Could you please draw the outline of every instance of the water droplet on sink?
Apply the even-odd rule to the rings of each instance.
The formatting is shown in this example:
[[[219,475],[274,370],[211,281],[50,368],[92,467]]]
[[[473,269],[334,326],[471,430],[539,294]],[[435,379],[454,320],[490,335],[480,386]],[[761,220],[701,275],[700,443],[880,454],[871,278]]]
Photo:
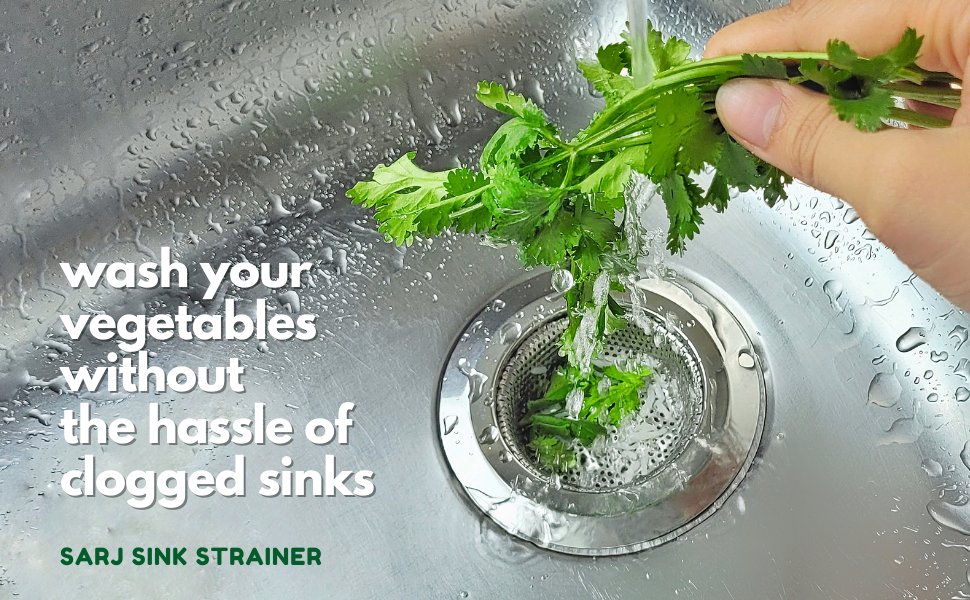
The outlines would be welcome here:
[[[859,219],[859,216],[855,209],[851,208],[847,208],[843,216],[843,221],[847,224],[853,223]]]
[[[924,372],[923,378],[926,380],[930,380],[934,376],[934,372],[932,370],[928,370]]]
[[[955,393],[955,397],[957,402],[966,402],[970,397],[970,391],[965,387],[958,387]]]
[[[914,416],[909,418],[900,418],[894,421],[879,441],[877,445],[904,444],[909,444],[918,440],[922,433],[922,428]]]
[[[927,331],[921,327],[911,327],[896,340],[896,348],[901,352],[909,352],[918,347],[926,343],[927,337]]]
[[[843,293],[843,285],[839,282],[835,280],[828,280],[823,285],[823,290],[830,300],[833,308],[840,311],[844,308],[837,302]]]
[[[877,373],[870,382],[868,393],[868,403],[885,408],[893,407],[899,400],[902,390],[901,386],[895,376],[891,373]]]
[[[499,342],[502,344],[510,344],[516,341],[522,335],[522,326],[516,322],[511,322],[504,325],[499,332]]]
[[[495,443],[499,436],[499,429],[493,425],[489,425],[480,433],[478,440],[480,444],[487,445]]]
[[[962,326],[955,326],[953,330],[949,333],[948,337],[957,341],[957,345],[955,350],[959,350],[967,341],[970,334],[966,328]]]
[[[555,290],[560,293],[564,293],[573,287],[575,282],[572,274],[569,270],[559,269],[552,274],[552,285]]]
[[[834,245],[839,236],[838,232],[834,230],[831,230],[827,232],[824,242],[824,249],[831,249]]]
[[[451,434],[454,430],[458,422],[458,417],[453,415],[446,415],[443,420],[443,427],[444,435]]]
[[[921,465],[924,471],[929,475],[933,477],[939,477],[943,475],[943,467],[938,461],[928,458],[923,460]]]
[[[893,560],[898,565],[899,565],[903,564],[904,560],[905,560],[903,556],[899,556]]]
[[[932,362],[942,362],[948,359],[948,353],[944,351],[942,352],[931,351],[930,357]]]
[[[745,350],[741,350],[738,355],[738,362],[741,367],[747,369],[753,369],[755,365],[754,359],[750,353]]]
[[[27,416],[31,417],[35,419],[44,425],[50,425],[52,415],[47,414],[40,412],[38,409],[34,408],[27,411]]]
[[[495,312],[500,312],[506,305],[505,301],[499,299],[495,299],[492,303],[490,307]]]
[[[970,506],[950,504],[941,500],[938,499],[930,501],[927,505],[927,512],[937,524],[946,529],[965,535],[970,535]]]
[[[474,369],[466,358],[460,358],[458,364],[459,370],[466,376],[469,382],[469,402],[472,403],[479,401],[484,395],[486,390],[485,385],[488,379],[488,376]]]
[[[958,375],[962,377],[967,380],[970,380],[970,361],[966,358],[962,358],[954,370],[954,374]]]
[[[806,287],[810,287],[813,285],[814,281],[814,279],[810,277],[804,281],[805,288]]]

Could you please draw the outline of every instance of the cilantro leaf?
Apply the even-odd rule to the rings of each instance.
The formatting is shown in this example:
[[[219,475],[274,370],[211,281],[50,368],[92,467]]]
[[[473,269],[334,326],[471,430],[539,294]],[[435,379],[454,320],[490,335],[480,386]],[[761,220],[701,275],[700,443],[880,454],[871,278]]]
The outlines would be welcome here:
[[[685,135],[695,122],[699,101],[692,91],[685,89],[676,89],[657,98],[650,147],[644,165],[645,172],[654,182],[659,182],[675,169],[677,158]],[[685,111],[683,107],[689,107]]]
[[[647,26],[647,36],[649,55],[653,62],[654,73],[660,74],[668,70],[682,65],[690,61],[688,57],[691,49],[690,45],[685,41],[672,36],[664,40],[662,33],[653,26],[652,22],[648,21]]]
[[[595,211],[586,210],[578,217],[577,222],[585,238],[587,238],[594,244],[602,248],[616,240],[620,232],[618,227],[614,224],[613,220]]]
[[[684,247],[684,239],[691,239],[699,230],[699,224],[703,222],[694,200],[700,193],[694,184],[688,184],[684,177],[678,173],[670,173],[660,183],[660,191],[666,206],[670,222],[667,246],[671,253],[681,252]]]
[[[717,212],[724,212],[730,199],[730,191],[725,176],[717,171],[714,176],[704,197],[703,205],[712,205]]]
[[[540,229],[535,229],[532,237],[520,238],[520,258],[525,266],[530,267],[541,265],[556,266],[561,266],[567,258],[567,254],[579,243],[582,236],[582,229],[576,218],[569,214],[563,214],[548,225]]]
[[[604,67],[600,63],[593,61],[578,61],[577,65],[584,77],[592,83],[595,89],[604,95],[608,106],[617,104],[627,94],[635,89],[632,78],[614,72]]]
[[[716,166],[718,175],[723,179],[724,183],[743,191],[747,191],[758,186],[761,182],[757,169],[757,164],[754,157],[744,148],[732,139],[728,139],[723,145],[722,151]]]
[[[442,199],[447,193],[445,186],[449,172],[433,173],[419,168],[412,162],[416,153],[410,152],[389,166],[379,165],[374,169],[372,180],[359,182],[346,193],[354,203],[377,208],[375,215],[379,223],[379,230],[400,245],[409,245],[413,240],[413,234],[418,231],[430,234],[438,233],[450,224],[443,218],[430,218],[424,223],[419,223],[418,218],[424,209]]]
[[[836,67],[868,79],[880,81],[886,81],[898,75],[900,70],[908,66],[916,61],[924,38],[917,35],[914,29],[908,28],[898,44],[887,52],[870,59],[862,58],[843,41],[831,40],[827,46],[827,50],[831,64]]]
[[[515,117],[504,123],[488,141],[481,154],[480,162],[482,169],[503,163],[522,154],[525,150],[536,143],[540,134],[538,129],[521,118]]]
[[[858,129],[865,131],[876,131],[883,126],[883,119],[889,118],[891,110],[895,104],[893,98],[889,91],[880,88],[873,90],[868,96],[858,99],[851,99],[831,98],[829,103],[835,108],[840,120],[854,123]]]
[[[555,218],[558,213],[566,194],[565,190],[537,184],[522,176],[515,165],[510,163],[502,163],[491,174],[491,184],[495,194],[484,194],[481,199],[493,216],[495,224],[491,235],[498,240],[511,242],[527,240],[535,236],[537,230],[551,223],[554,228],[564,229],[569,220],[564,216],[563,222],[557,224]],[[558,261],[551,263],[542,263],[552,265],[562,261]]]
[[[808,59],[801,61],[799,67],[799,71],[802,75],[804,80],[811,81],[823,87],[827,94],[836,93],[841,94],[840,85],[852,77],[852,73],[829,65],[822,65],[817,59]],[[802,78],[797,79],[800,82]]]
[[[596,57],[599,64],[602,68],[614,74],[621,74],[624,69],[629,69],[631,65],[630,49],[629,44],[625,42],[610,44],[599,48],[596,53]]]
[[[529,443],[529,448],[535,452],[536,458],[539,463],[546,466],[556,472],[564,472],[574,467],[576,463],[576,457],[575,452],[571,449],[560,439],[554,436],[546,435],[540,435],[533,438]]]
[[[481,202],[483,195],[489,193],[491,187],[490,180],[482,173],[475,173],[467,169],[459,168],[449,172],[445,188],[454,201],[448,208],[454,226],[457,231],[464,233],[475,231],[481,233],[491,229],[493,222],[491,214]],[[464,208],[467,212],[461,213]]]
[[[681,146],[677,154],[677,163],[689,172],[699,172],[707,165],[716,163],[721,152],[722,141],[725,136],[717,131],[714,126],[715,117],[706,113],[699,98],[694,97],[690,102],[682,106],[682,110],[685,116],[689,115],[689,125],[684,132],[681,141]]]
[[[642,147],[630,147],[622,150],[600,166],[580,183],[580,190],[586,193],[600,193],[609,198],[621,197],[632,175],[633,165],[642,160],[645,152]]]
[[[786,65],[780,60],[769,57],[758,56],[750,54],[743,54],[741,58],[741,67],[745,76],[778,79],[789,79]]]
[[[766,165],[766,171],[763,177],[765,182],[763,192],[764,198],[769,207],[773,207],[778,200],[787,198],[786,185],[792,182],[793,178],[776,167],[770,165]]]
[[[532,101],[514,92],[507,92],[501,84],[483,81],[478,84],[477,97],[480,102],[488,107],[521,119],[531,126],[537,129],[548,128],[552,129],[546,120],[540,108]]]

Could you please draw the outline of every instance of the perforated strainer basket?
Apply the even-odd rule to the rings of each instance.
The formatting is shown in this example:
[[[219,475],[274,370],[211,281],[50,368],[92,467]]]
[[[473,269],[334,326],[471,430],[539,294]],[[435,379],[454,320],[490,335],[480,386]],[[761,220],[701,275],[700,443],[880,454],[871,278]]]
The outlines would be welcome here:
[[[645,280],[636,284],[645,317],[607,338],[598,361],[631,361],[649,366],[655,375],[641,391],[642,409],[588,447],[579,447],[577,466],[557,476],[538,463],[528,447],[528,429],[519,425],[529,401],[542,396],[555,369],[565,363],[558,351],[558,340],[566,325],[564,300],[551,290],[549,273],[508,288],[473,318],[452,351],[442,377],[438,411],[439,432],[446,460],[473,503],[510,533],[556,551],[582,555],[606,555],[633,552],[660,544],[687,531],[718,509],[743,479],[756,453],[764,426],[768,398],[762,349],[755,347],[734,313],[694,278],[679,276],[671,281]]]
[[[608,336],[599,355],[602,363],[609,364],[619,360],[646,361],[656,374],[654,384],[641,390],[641,401],[649,405],[642,418],[641,429],[649,429],[652,435],[641,440],[625,443],[624,452],[617,452],[606,443],[585,451],[576,466],[561,474],[560,482],[564,487],[579,491],[603,492],[637,485],[680,454],[699,429],[704,415],[704,374],[699,359],[676,329],[669,328],[659,316],[649,314],[653,328],[650,333],[637,326],[627,327]],[[528,447],[529,429],[519,424],[526,413],[528,402],[543,395],[556,368],[565,362],[559,355],[559,339],[569,323],[563,314],[541,324],[511,353],[507,362],[502,366],[496,391],[495,408],[500,434],[514,457],[538,479],[548,479],[553,475],[537,463]],[[660,387],[656,379],[663,381],[662,385],[679,393],[665,402],[651,402],[650,393]]]

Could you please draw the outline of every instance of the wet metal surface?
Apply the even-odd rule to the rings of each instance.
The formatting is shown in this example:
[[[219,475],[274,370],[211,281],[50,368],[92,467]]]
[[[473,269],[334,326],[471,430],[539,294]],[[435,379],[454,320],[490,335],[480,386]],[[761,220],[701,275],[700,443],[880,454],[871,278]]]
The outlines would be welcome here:
[[[702,233],[673,264],[711,279],[751,319],[775,388],[762,451],[729,505],[678,540],[639,554],[596,560],[550,553],[510,538],[468,503],[446,467],[438,442],[434,401],[442,363],[469,316],[522,274],[513,249],[484,248],[472,237],[450,236],[400,251],[384,243],[368,216],[344,200],[343,191],[373,166],[415,148],[423,165],[439,168],[470,161],[501,118],[471,101],[476,81],[499,79],[539,102],[554,120],[575,131],[599,105],[572,64],[618,34],[626,14],[624,2],[526,1],[230,2],[7,3],[0,5],[0,584],[2,598],[258,597],[437,598],[951,598],[966,594],[969,518],[962,506],[970,472],[960,456],[968,436],[969,320],[917,279],[871,236],[847,205],[801,186],[774,210],[742,194],[723,215],[706,214]],[[351,445],[321,448],[298,439],[289,445],[244,447],[249,474],[279,467],[284,455],[298,468],[321,469],[323,454],[334,454],[340,469],[373,469],[376,494],[370,498],[262,498],[251,488],[246,498],[192,497],[179,510],[133,510],[120,498],[67,498],[59,489],[60,476],[91,450],[63,443],[55,418],[80,399],[58,391],[58,368],[102,361],[114,345],[85,339],[67,344],[56,326],[58,313],[172,312],[183,302],[197,312],[220,309],[196,290],[181,294],[67,288],[57,263],[152,259],[166,245],[185,263],[293,259],[315,262],[312,286],[298,292],[303,311],[318,314],[318,338],[302,343],[150,343],[158,364],[219,365],[236,355],[247,365],[247,393],[92,395],[96,417],[127,417],[144,429],[150,400],[172,418],[246,416],[258,401],[295,423],[333,414],[342,402],[356,402]],[[320,568],[66,568],[56,563],[61,546],[317,546],[324,550]],[[97,449],[99,461],[119,469],[230,469],[233,447],[151,446],[141,438],[133,446]],[[764,7],[761,3],[665,2],[653,5],[662,27],[701,42],[723,23]],[[265,298],[284,310],[271,289],[229,291],[243,303]]]

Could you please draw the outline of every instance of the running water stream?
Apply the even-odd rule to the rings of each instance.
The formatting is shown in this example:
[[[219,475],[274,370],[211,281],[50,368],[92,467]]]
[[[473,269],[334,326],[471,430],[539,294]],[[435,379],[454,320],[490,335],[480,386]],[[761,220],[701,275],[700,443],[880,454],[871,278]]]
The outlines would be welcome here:
[[[647,38],[648,10],[648,0],[627,0],[628,18],[628,26],[630,33],[632,76],[637,87],[644,87],[652,82],[654,74],[650,66]]]

